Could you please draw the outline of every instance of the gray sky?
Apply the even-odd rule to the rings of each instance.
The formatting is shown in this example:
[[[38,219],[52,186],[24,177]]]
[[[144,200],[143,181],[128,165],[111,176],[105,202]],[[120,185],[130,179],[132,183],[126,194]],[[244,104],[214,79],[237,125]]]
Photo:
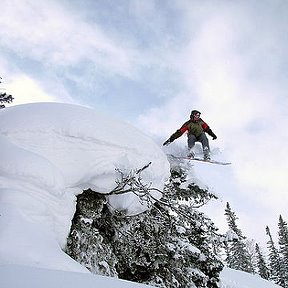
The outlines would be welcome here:
[[[204,119],[218,136],[217,141],[210,141],[212,147],[218,147],[233,164],[227,178],[234,186],[233,191],[224,195],[224,201],[229,201],[239,218],[239,224],[247,236],[253,237],[253,232],[261,230],[265,238],[265,225],[269,226],[276,230],[279,214],[288,221],[288,185],[287,180],[288,156],[287,152],[288,128],[288,81],[288,2],[283,0],[249,0],[245,1],[213,0],[174,0],[169,1],[137,0],[81,0],[44,1],[30,0],[1,0],[0,63],[3,86],[16,98],[14,104],[42,101],[56,101],[81,104],[115,116],[131,123],[144,131],[164,141],[187,119],[192,109],[200,110]],[[185,138],[178,140],[185,145]]]

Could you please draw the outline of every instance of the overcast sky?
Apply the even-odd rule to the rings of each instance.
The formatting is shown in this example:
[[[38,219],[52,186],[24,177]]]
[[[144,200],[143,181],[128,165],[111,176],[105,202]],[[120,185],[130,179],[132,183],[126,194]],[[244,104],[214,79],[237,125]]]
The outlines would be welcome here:
[[[232,172],[227,175],[236,189],[226,194],[224,200],[229,202],[239,218],[244,234],[250,237],[256,226],[265,233],[265,224],[276,228],[280,213],[288,222],[288,185],[287,181],[288,161],[287,145],[288,135],[288,52],[288,0],[249,0],[245,1],[213,0],[174,0],[169,1],[145,0],[50,0],[45,2],[36,0],[2,0],[0,23],[0,75],[3,79],[2,87],[15,97],[14,104],[42,101],[56,101],[81,104],[112,115],[131,123],[144,131],[164,141],[187,120],[192,109],[200,110],[203,117],[218,137],[217,141],[210,141],[212,147],[221,148],[232,163]],[[184,135],[178,142],[185,144]]]

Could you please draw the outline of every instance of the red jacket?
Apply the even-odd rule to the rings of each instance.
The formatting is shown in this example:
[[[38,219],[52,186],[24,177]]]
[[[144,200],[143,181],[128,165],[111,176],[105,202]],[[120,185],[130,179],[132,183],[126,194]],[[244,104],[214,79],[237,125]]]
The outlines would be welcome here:
[[[216,136],[212,131],[207,123],[205,122],[200,118],[198,121],[194,121],[191,119],[187,121],[182,125],[180,129],[179,129],[173,134],[172,134],[169,139],[171,143],[172,142],[176,139],[178,138],[186,132],[190,133],[198,137],[203,133],[205,132],[212,137],[214,138],[212,139],[216,139]]]

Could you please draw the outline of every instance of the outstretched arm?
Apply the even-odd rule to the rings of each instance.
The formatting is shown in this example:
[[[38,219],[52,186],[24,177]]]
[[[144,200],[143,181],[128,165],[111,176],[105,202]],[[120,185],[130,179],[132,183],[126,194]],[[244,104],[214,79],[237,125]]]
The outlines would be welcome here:
[[[175,133],[170,136],[168,140],[167,140],[163,143],[164,147],[166,145],[168,145],[176,139],[178,138],[183,134],[179,128]]]
[[[163,146],[168,145],[181,136],[184,132],[188,130],[187,123],[188,122],[184,123],[180,129],[179,129],[169,137],[169,139],[164,142],[163,145]]]

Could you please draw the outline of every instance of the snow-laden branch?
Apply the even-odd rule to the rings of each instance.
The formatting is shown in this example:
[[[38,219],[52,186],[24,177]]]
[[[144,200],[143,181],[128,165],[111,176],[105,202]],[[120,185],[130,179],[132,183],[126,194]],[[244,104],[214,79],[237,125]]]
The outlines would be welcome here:
[[[114,169],[119,173],[119,178],[115,179],[116,187],[108,193],[105,195],[118,195],[128,193],[133,193],[138,196],[140,200],[150,203],[152,203],[152,199],[153,201],[157,200],[151,195],[151,191],[156,191],[162,193],[164,193],[163,192],[156,188],[152,187],[152,183],[144,183],[144,182],[140,174],[152,164],[152,161],[147,164],[139,169],[135,169],[128,172],[124,172],[120,169],[118,168]]]

